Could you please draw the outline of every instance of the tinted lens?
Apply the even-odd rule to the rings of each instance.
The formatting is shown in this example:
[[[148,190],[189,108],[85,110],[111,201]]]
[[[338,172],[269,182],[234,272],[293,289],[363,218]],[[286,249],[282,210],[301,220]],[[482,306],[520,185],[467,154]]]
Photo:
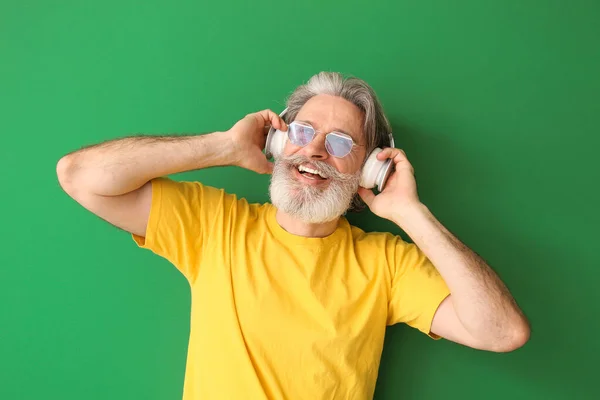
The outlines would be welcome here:
[[[343,157],[349,154],[353,146],[353,142],[351,138],[334,133],[328,133],[326,141],[326,147],[328,152],[332,155],[336,157]]]
[[[303,147],[312,141],[315,133],[314,129],[311,127],[303,125],[296,123],[291,123],[288,128],[288,135],[290,142],[297,146]]]

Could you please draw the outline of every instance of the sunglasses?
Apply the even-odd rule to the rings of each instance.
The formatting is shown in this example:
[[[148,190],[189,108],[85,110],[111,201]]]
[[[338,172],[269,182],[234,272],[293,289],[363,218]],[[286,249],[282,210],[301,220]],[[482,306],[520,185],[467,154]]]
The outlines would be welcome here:
[[[355,143],[353,139],[349,135],[339,132],[334,131],[327,134],[325,144],[326,149],[329,154],[335,157],[341,158],[347,156],[352,150],[354,146],[362,146]],[[311,125],[303,122],[293,121],[288,126],[288,130],[287,134],[291,143],[299,147],[303,147],[309,144],[314,138],[317,132]]]

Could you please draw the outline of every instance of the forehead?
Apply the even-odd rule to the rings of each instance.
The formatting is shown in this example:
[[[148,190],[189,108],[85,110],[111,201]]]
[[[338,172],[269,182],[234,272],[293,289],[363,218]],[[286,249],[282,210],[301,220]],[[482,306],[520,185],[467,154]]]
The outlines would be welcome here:
[[[321,94],[313,97],[307,101],[297,114],[296,120],[308,122],[316,129],[320,131],[328,132],[336,130],[344,132],[350,135],[356,140],[362,139],[363,133],[363,125],[364,113],[357,106],[341,97]]]

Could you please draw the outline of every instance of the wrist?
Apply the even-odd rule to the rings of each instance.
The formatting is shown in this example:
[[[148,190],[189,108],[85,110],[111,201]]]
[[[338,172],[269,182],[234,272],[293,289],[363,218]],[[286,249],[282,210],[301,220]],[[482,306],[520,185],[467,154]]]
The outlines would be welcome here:
[[[196,160],[198,164],[197,169],[215,166],[221,166],[236,165],[237,160],[235,158],[236,153],[233,148],[231,140],[226,131],[218,131],[213,133],[198,135],[196,138],[197,142],[196,149]]]
[[[420,202],[415,202],[397,208],[392,214],[391,220],[397,225],[401,227],[405,231],[419,220],[431,213],[430,212],[427,206]]]

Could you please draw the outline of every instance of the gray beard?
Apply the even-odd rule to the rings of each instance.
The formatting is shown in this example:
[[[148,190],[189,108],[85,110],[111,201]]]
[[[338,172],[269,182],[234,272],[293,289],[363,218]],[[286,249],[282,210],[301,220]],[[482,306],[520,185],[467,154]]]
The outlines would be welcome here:
[[[342,174],[329,164],[319,161],[313,161],[301,155],[291,155],[293,156],[282,157],[275,160],[269,191],[272,203],[280,210],[293,217],[307,223],[322,223],[332,221],[345,213],[351,205],[352,200],[359,187],[361,172],[360,168],[355,174]],[[299,181],[294,177],[295,171],[299,165],[306,162],[310,162],[323,172],[329,181],[327,187],[323,189],[304,184]]]

